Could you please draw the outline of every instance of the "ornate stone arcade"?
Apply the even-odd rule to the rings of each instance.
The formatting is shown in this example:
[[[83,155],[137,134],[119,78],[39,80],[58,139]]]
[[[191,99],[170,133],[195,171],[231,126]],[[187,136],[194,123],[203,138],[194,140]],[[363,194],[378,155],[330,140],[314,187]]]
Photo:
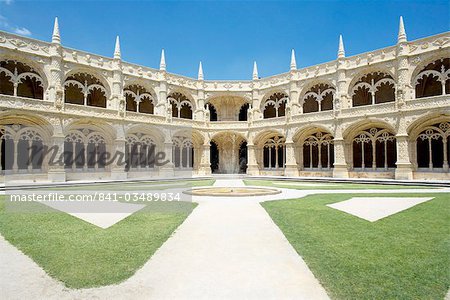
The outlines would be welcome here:
[[[213,136],[211,142],[216,144],[217,148],[218,164],[217,169],[211,169],[217,173],[228,174],[236,174],[244,172],[246,168],[247,164],[247,159],[244,150],[246,153],[246,148],[242,149],[246,144],[245,138],[241,135],[234,132],[225,131],[227,132],[221,132]]]
[[[229,81],[206,80],[200,63],[198,78],[189,78],[168,72],[163,50],[158,70],[121,61],[120,41],[117,37],[112,58],[63,47],[57,19],[55,23],[51,42],[39,41],[0,31],[0,176],[8,175],[17,179],[64,181],[84,178],[87,171],[90,178],[120,179],[181,174],[207,175],[212,173],[243,173],[255,175],[318,176],[349,178],[449,179],[450,135],[450,32],[443,33],[413,41],[407,41],[404,25],[401,18],[396,45],[346,58],[342,36],[339,40],[336,60],[318,65],[297,69],[295,53],[291,53],[290,69],[285,73],[261,79],[255,61],[251,80]],[[53,164],[39,154],[41,150],[54,145],[65,159],[63,165]],[[104,152],[124,152],[124,165],[115,160],[108,164],[102,159]],[[168,163],[162,166],[154,164],[156,152],[165,152]]]

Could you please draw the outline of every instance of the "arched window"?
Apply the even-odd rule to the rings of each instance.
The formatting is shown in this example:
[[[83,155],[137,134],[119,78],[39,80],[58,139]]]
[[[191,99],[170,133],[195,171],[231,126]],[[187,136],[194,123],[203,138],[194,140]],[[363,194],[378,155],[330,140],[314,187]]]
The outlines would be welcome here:
[[[93,76],[89,74],[82,73],[78,73],[72,75],[68,77],[64,83],[64,91],[65,103],[68,103],[106,108],[106,90],[102,83],[98,79]]]
[[[182,118],[187,119],[192,119],[193,117],[193,108],[192,104],[188,98],[184,95],[180,93],[176,92],[169,94],[168,100],[170,101],[170,102],[172,106],[172,117]]]
[[[284,168],[285,162],[285,138],[281,136],[276,135],[266,140],[263,146],[263,160],[264,168],[275,169]]]
[[[263,114],[264,118],[271,118],[285,116],[285,114],[286,104],[288,100],[288,96],[286,94],[277,92],[277,93],[272,94],[269,98],[265,100]]]
[[[305,138],[303,145],[303,160],[304,168],[312,169],[316,168],[320,170],[323,169],[329,169],[333,167],[334,159],[334,152],[333,139],[332,135],[322,132],[318,132]]]
[[[415,83],[416,98],[435,96],[441,95],[450,94],[450,58],[445,58],[434,62],[427,65],[415,78]]]
[[[3,125],[0,129],[0,170],[6,172],[19,173],[30,173],[37,170],[41,172],[46,148],[42,135],[35,128],[22,125],[13,124],[15,125]]]
[[[249,105],[250,104],[246,103],[242,105],[239,111],[238,121],[247,121],[248,119],[248,115]]]
[[[209,120],[212,121],[217,121],[218,119],[217,111],[213,104],[209,103],[208,103],[204,105],[206,106],[205,107],[209,112],[210,117]]]
[[[144,88],[138,85],[131,85],[124,88],[124,93],[126,100],[126,110],[129,111],[144,113],[149,114],[154,114],[154,99],[152,95]]]
[[[303,100],[303,112],[306,113],[321,111],[332,110],[333,108],[333,101],[335,93],[335,89],[327,84],[318,84],[313,87],[304,95]]]
[[[436,168],[443,168],[448,171],[449,165],[448,158],[450,154],[450,122],[443,122],[426,127],[418,136],[416,141],[417,153],[417,164],[419,168],[427,168],[431,171]]]
[[[211,172],[213,173],[217,173],[219,169],[219,150],[218,146],[216,142],[212,140],[210,143],[210,160]]]
[[[39,74],[30,67],[20,62],[8,60],[6,61],[0,61],[0,94],[12,95],[17,96],[38,99],[43,99],[44,92],[43,81]]]
[[[369,130],[365,130],[358,134],[353,140],[353,168],[360,168],[364,171],[368,168],[373,170],[380,169],[396,168],[396,147],[395,136],[385,129],[377,128],[372,128]]]
[[[104,170],[106,167],[107,152],[106,145],[106,141],[103,135],[99,132],[87,129],[75,130],[71,131],[66,135],[64,144],[65,160],[65,168],[73,171],[80,170],[86,171],[91,170],[97,171],[98,170]]]
[[[156,151],[156,147],[157,145],[155,141],[151,136],[140,133],[130,134],[126,137],[126,148],[125,159],[127,163],[126,168],[127,172],[131,169],[144,170],[155,169]]]
[[[172,148],[173,154],[172,152],[173,161],[175,168],[184,169],[189,169],[193,168],[194,164],[194,149],[192,140],[189,138],[181,136],[177,136],[172,139],[173,144]]]
[[[354,107],[358,106],[375,104],[395,101],[395,82],[392,77],[388,74],[381,72],[374,72],[376,73],[371,73],[364,76],[356,83],[352,89],[351,93],[353,105]]]

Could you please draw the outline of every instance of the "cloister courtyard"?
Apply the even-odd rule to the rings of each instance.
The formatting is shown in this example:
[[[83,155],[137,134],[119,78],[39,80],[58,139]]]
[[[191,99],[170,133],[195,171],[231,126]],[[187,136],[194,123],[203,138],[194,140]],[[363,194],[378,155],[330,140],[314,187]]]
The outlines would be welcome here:
[[[279,299],[400,299],[443,299],[448,291],[448,225],[450,184],[430,183],[355,182],[320,180],[308,181],[289,178],[263,178],[218,176],[213,178],[197,178],[188,180],[154,181],[54,185],[49,187],[29,186],[28,194],[45,193],[88,194],[98,191],[121,193],[181,194],[177,201],[150,201],[143,199],[97,202],[96,205],[49,201],[11,203],[12,195],[27,192],[8,187],[1,201],[0,220],[0,261],[1,273],[0,288],[6,299],[168,299],[266,298]],[[277,189],[279,194],[234,196],[233,191],[241,192],[250,187]],[[229,190],[225,194],[196,196],[183,192],[201,189]]]

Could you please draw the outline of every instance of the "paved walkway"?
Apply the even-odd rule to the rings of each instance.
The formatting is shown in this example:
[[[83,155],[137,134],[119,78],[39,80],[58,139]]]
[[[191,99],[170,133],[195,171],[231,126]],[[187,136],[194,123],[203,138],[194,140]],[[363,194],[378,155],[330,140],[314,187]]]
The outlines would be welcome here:
[[[302,259],[295,251],[259,203],[266,200],[277,199],[297,198],[316,192],[297,190],[283,189],[282,193],[277,195],[254,197],[193,197],[193,201],[200,204],[174,234],[135,275],[119,285],[83,290],[69,290],[46,274],[31,260],[0,237],[0,288],[3,298],[10,299],[135,299],[315,299],[328,299],[327,294]],[[353,190],[340,193],[389,193],[405,192],[409,190]],[[242,180],[217,180],[215,186],[243,186]],[[336,193],[336,191],[319,191],[323,193]],[[419,192],[431,192],[425,190]]]

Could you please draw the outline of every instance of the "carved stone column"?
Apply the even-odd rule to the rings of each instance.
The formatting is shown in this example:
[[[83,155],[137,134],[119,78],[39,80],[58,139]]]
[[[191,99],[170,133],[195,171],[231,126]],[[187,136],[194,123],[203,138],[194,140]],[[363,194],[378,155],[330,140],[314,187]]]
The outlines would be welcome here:
[[[204,105],[205,107],[205,94],[203,88],[203,81],[202,79],[199,83],[198,98],[196,102],[196,108],[195,115],[194,119],[197,120],[202,121],[206,121],[206,115]]]
[[[253,112],[252,117],[252,121],[254,121],[258,120],[262,118],[262,113],[260,107],[261,106],[259,100],[259,93],[257,89],[253,89],[252,92],[252,106]],[[254,85],[256,84],[255,82]]]
[[[295,81],[291,81],[290,84],[290,101],[291,113],[292,115],[296,115],[300,113],[300,108],[298,104],[299,91],[297,87],[297,85]]]
[[[165,159],[169,162],[160,167],[159,172],[159,176],[162,177],[166,178],[173,177],[174,175],[173,151],[173,144],[171,140],[166,140],[164,143],[164,147]]]
[[[155,108],[155,115],[166,116],[168,112],[167,93],[167,88],[166,75],[165,71],[161,71],[163,72],[161,76],[162,80],[159,85],[159,95]]]
[[[64,105],[63,93],[64,89],[63,86],[63,82],[64,78],[61,70],[62,60],[62,49],[60,44],[56,43],[52,43],[50,47],[51,62],[50,63],[50,76],[47,99],[44,92],[44,100],[46,100],[53,102],[56,108],[61,109]]]
[[[408,46],[406,42],[404,42],[397,45],[397,76],[396,99],[396,104],[399,108],[403,106],[406,99],[410,99],[414,97],[414,92],[409,82],[409,76],[408,72],[409,68],[408,58],[407,54]]]
[[[119,110],[118,111],[119,114],[124,114],[126,105],[125,100],[123,93],[123,85],[124,85],[123,81],[122,66],[121,59],[115,58],[113,61],[113,72],[112,83],[111,100],[107,102],[107,108]]]
[[[61,133],[55,133],[52,137],[51,143],[49,146],[54,150],[49,152],[48,157],[46,157],[46,164],[48,164],[48,179],[52,182],[66,182],[66,172],[65,172],[63,156],[64,150],[64,142],[65,136]]]
[[[208,140],[207,143],[205,142],[202,147],[202,154],[201,158],[199,171],[199,175],[211,175],[210,153],[210,145]]]
[[[349,177],[348,166],[345,157],[345,143],[343,139],[341,138],[335,138],[334,141],[334,160],[333,177],[338,178],[347,178]]]
[[[247,174],[250,175],[255,176],[259,175],[259,170],[256,158],[256,146],[253,144],[247,144],[248,157]]]
[[[286,161],[285,168],[285,176],[297,176],[299,175],[297,166],[295,158],[295,146],[293,141],[286,141],[285,144],[286,149],[285,156]]]
[[[413,165],[410,160],[410,156],[409,149],[410,149],[408,140],[409,140],[408,135],[404,134],[400,134],[396,136],[397,158],[395,174],[395,179],[400,180],[413,180]]]
[[[111,162],[111,179],[117,180],[126,179],[128,174],[125,171],[126,162],[125,158],[126,146],[126,141],[124,137],[117,137],[114,141],[111,147],[107,147],[107,151],[110,151],[111,156],[115,158]]]
[[[339,115],[342,108],[347,108],[352,105],[349,105],[349,99],[347,98],[347,94],[346,90],[347,86],[346,81],[345,60],[345,58],[338,58],[337,63],[337,69],[336,73],[337,81],[336,79],[337,84],[336,95],[334,101],[333,107],[334,113],[335,115]]]

